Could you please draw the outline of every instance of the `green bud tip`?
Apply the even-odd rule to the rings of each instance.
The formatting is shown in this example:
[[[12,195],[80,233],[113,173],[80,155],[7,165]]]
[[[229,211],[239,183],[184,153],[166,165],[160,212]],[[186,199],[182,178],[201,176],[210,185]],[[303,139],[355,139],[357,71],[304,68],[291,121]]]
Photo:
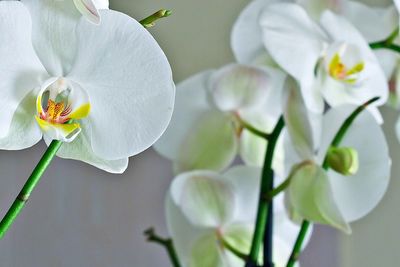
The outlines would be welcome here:
[[[358,153],[355,149],[348,147],[330,147],[328,151],[327,158],[327,162],[330,168],[343,175],[348,176],[356,174],[359,168],[359,164]]]
[[[172,13],[172,11],[170,10],[163,9],[161,10],[160,10],[156,13],[159,18],[162,18],[170,16]]]

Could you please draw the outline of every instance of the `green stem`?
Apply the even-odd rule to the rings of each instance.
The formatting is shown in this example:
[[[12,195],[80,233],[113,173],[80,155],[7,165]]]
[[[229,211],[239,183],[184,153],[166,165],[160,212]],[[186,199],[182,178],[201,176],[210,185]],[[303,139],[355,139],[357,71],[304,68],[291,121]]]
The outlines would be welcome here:
[[[274,129],[269,138],[268,143],[264,164],[262,172],[261,183],[260,197],[259,201],[255,227],[251,248],[248,260],[245,266],[253,266],[257,264],[258,256],[259,255],[266,228],[269,206],[270,204],[264,200],[264,196],[272,189],[271,186],[273,183],[273,177],[272,162],[276,144],[280,134],[284,126],[284,121],[282,116],[278,122]],[[264,259],[264,263],[272,262],[272,259]],[[269,246],[268,244],[264,244],[264,246]]]
[[[270,201],[280,193],[284,191],[290,184],[291,180],[291,179],[290,175],[287,179],[278,186],[272,190],[268,192],[265,196],[264,200],[269,202]]]
[[[223,247],[229,251],[237,257],[245,261],[247,260],[247,255],[244,253],[243,253],[234,247],[230,244],[226,240],[222,238],[221,240]]]
[[[175,250],[172,239],[159,237],[155,232],[154,228],[150,228],[144,232],[145,236],[147,237],[147,241],[156,243],[164,247],[165,247],[166,250],[171,261],[173,267],[179,267],[181,266],[179,262],[178,257]]]
[[[372,43],[369,44],[372,49],[387,49],[395,51],[400,53],[400,46],[393,44],[394,41],[397,37],[399,33],[399,28],[397,27],[391,34],[389,37],[384,40]]]
[[[162,18],[164,18],[169,16],[173,13],[170,10],[162,9],[143,19],[138,23],[142,24],[145,28],[149,28],[154,26],[156,21]]]
[[[25,205],[31,193],[39,181],[41,177],[45,171],[56,154],[63,142],[55,140],[51,142],[51,143],[28,179],[17,197],[8,211],[0,223],[0,240],[10,227]]]
[[[310,223],[309,221],[304,220],[302,223],[300,231],[297,238],[291,254],[288,262],[286,266],[287,267],[293,267],[298,260],[301,252],[303,243],[306,236],[309,228],[311,224]]]
[[[258,129],[253,126],[246,121],[242,119],[239,115],[236,115],[236,117],[240,126],[247,130],[253,134],[267,140],[270,138],[270,134],[269,134]]]
[[[360,113],[364,110],[371,104],[379,99],[379,97],[375,97],[356,108],[346,120],[344,121],[331,143],[331,147],[338,147],[346,133],[354,121]],[[301,228],[292,251],[291,255],[286,266],[287,267],[293,267],[298,259],[301,252],[302,246],[303,243],[310,225],[309,221],[304,220],[301,226]],[[326,170],[330,169],[326,159],[326,155],[323,164],[323,168]]]

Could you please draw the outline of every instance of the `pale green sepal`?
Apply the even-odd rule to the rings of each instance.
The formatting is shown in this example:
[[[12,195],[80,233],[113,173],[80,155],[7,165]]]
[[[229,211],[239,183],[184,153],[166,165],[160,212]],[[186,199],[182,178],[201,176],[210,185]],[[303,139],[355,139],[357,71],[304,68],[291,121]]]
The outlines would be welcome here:
[[[209,111],[202,116],[188,134],[182,144],[178,153],[178,158],[174,166],[177,173],[196,169],[221,170],[225,169],[233,160],[237,153],[238,147],[238,139],[233,124],[232,119],[229,115],[216,111]]]
[[[233,187],[230,183],[219,178],[218,174],[208,171],[193,171],[191,172],[184,173],[176,177],[171,186],[171,193],[176,205],[180,207],[183,213],[190,222],[194,225],[204,227],[220,227],[220,226],[230,222],[235,214],[236,200]]]
[[[311,161],[307,161],[301,163],[294,168],[291,174],[291,183],[288,190],[290,202],[293,208],[297,214],[307,220],[318,223],[331,225],[347,233],[351,232],[349,225],[344,219],[334,200],[330,183],[326,171]]]

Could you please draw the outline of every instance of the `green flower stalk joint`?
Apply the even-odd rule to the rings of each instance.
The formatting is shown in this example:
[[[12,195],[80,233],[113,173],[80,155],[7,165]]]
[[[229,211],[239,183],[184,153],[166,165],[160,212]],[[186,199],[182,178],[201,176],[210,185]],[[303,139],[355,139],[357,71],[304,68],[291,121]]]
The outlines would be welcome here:
[[[359,164],[358,153],[355,149],[348,147],[339,147],[341,148],[334,147],[330,147],[327,153],[326,160],[328,167],[337,172],[346,176],[354,175],[359,169]]]
[[[170,10],[162,9],[149,16],[140,21],[141,24],[146,28],[150,28],[154,26],[155,26],[155,22],[160,19],[170,16],[172,13],[172,11]]]

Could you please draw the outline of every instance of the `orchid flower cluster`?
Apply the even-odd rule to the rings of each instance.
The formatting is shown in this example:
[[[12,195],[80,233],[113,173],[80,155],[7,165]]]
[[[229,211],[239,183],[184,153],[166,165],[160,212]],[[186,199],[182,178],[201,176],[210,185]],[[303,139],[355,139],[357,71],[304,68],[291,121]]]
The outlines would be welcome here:
[[[350,234],[350,223],[367,215],[381,200],[389,185],[391,162],[387,143],[381,127],[383,119],[378,108],[383,105],[399,106],[399,66],[398,53],[399,13],[400,1],[386,7],[376,7],[354,1],[304,0],[281,1],[267,0],[253,0],[240,14],[232,29],[231,45],[236,61],[218,69],[211,69],[197,74],[178,84],[174,112],[167,130],[155,145],[155,149],[163,156],[171,160],[176,175],[167,194],[166,207],[167,224],[175,249],[175,266],[191,267],[282,266],[295,266],[301,251],[309,240],[313,223],[328,225]]]
[[[23,0],[19,1],[0,1],[0,30],[3,40],[0,46],[1,108],[0,148],[9,150],[26,149],[44,139],[49,147],[4,218],[0,223],[0,238],[4,234],[24,206],[36,184],[54,156],[82,161],[111,173],[122,173],[127,167],[129,158],[154,145],[159,153],[172,161],[176,175],[166,196],[166,219],[172,242],[149,236],[167,247],[173,264],[178,267],[295,266],[301,251],[309,240],[313,223],[329,225],[348,233],[352,232],[350,223],[367,215],[381,200],[389,184],[391,162],[387,145],[381,126],[383,119],[378,109],[383,104],[400,107],[400,75],[398,35],[400,0],[384,9],[346,0],[294,0],[290,1],[254,0],[242,11],[233,27],[231,42],[236,62],[214,70],[206,70],[178,84],[176,92],[169,63],[162,50],[146,28],[152,26],[155,20],[169,15],[168,11],[160,11],[139,22],[124,14],[109,9],[107,0]],[[397,127],[400,136],[400,122]]]

